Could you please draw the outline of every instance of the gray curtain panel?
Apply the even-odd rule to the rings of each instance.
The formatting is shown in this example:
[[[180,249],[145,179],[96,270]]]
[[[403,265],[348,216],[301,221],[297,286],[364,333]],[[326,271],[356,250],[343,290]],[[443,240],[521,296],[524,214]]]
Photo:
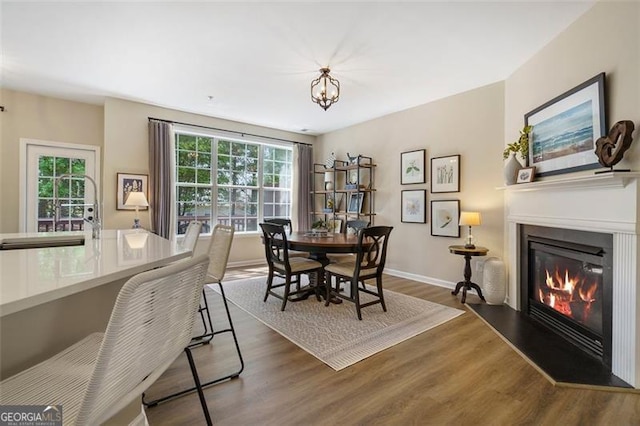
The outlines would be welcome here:
[[[168,239],[172,236],[172,229],[171,210],[173,206],[173,154],[173,127],[170,123],[153,120],[149,120],[149,168],[150,172],[149,183],[151,218],[152,230],[158,235]]]
[[[311,199],[310,192],[312,188],[311,177],[311,173],[313,166],[313,150],[312,146],[300,144],[294,145],[294,181],[292,221],[296,224],[295,229],[302,231],[310,229],[310,225]]]

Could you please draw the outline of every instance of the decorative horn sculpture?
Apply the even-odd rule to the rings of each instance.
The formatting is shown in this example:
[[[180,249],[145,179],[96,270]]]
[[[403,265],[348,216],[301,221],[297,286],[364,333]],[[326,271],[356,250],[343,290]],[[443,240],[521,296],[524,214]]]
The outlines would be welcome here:
[[[632,121],[624,120],[616,123],[610,130],[607,136],[599,138],[596,142],[596,153],[599,163],[603,166],[611,169],[606,172],[613,171],[613,166],[622,160],[625,151],[629,149],[633,140],[632,134],[634,130],[634,125]],[[628,170],[615,170],[618,171],[630,171]],[[623,141],[620,143],[620,138]]]

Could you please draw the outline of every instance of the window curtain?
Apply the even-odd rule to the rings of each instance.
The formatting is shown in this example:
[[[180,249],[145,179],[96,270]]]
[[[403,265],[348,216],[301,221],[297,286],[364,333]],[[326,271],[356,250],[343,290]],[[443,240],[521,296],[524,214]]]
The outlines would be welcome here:
[[[174,176],[175,152],[174,146],[175,142],[173,125],[164,121],[149,120],[149,166],[150,174],[149,181],[150,187],[149,191],[150,197],[149,201],[151,212],[151,223],[153,232],[166,239],[175,239],[175,220],[173,220],[175,207],[175,180]]]
[[[292,204],[292,225],[294,229],[303,231],[310,229],[311,198],[310,193],[312,188],[311,175],[313,164],[313,150],[311,146],[300,144],[295,144],[293,151],[293,186],[292,191],[293,195]]]

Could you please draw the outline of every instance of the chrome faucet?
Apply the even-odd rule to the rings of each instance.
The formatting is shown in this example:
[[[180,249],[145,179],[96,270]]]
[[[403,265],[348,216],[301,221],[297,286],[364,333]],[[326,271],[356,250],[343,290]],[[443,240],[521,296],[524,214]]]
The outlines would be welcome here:
[[[99,239],[101,233],[100,210],[98,198],[98,192],[97,185],[94,179],[88,175],[71,173],[72,174],[64,174],[57,177],[54,183],[54,190],[53,197],[55,213],[54,222],[54,231],[56,230],[60,215],[60,208],[62,205],[58,199],[58,187],[62,179],[74,177],[83,177],[92,183],[94,191],[94,203],[87,209],[89,213],[88,217],[83,219],[92,226],[92,239]]]

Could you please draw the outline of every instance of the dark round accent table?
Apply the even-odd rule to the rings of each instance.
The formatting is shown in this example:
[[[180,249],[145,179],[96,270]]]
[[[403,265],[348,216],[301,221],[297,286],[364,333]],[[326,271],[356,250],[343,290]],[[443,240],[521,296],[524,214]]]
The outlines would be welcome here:
[[[465,260],[464,281],[458,282],[452,294],[457,295],[462,288],[462,294],[461,303],[465,303],[466,300],[467,290],[476,290],[481,300],[485,301],[479,286],[471,281],[472,274],[470,261],[472,256],[485,256],[489,250],[484,247],[477,246],[474,248],[467,248],[463,245],[453,245],[449,247],[450,253],[464,256]]]

